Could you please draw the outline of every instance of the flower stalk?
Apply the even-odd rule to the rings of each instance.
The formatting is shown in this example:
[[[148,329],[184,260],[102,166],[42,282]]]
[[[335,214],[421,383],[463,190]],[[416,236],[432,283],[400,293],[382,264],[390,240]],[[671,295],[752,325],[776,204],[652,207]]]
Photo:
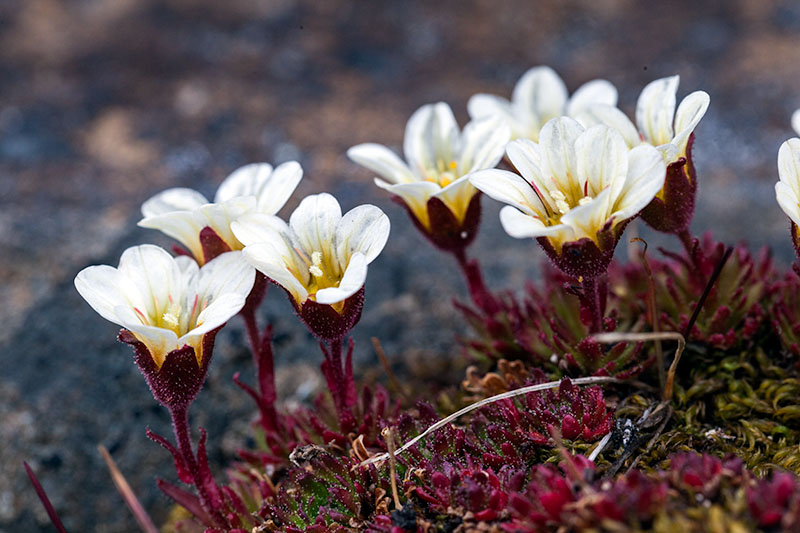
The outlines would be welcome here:
[[[499,310],[498,304],[494,296],[485,283],[479,263],[475,258],[471,260],[467,259],[465,247],[452,250],[452,253],[457,261],[467,283],[471,299],[476,306],[487,315],[491,316]]]

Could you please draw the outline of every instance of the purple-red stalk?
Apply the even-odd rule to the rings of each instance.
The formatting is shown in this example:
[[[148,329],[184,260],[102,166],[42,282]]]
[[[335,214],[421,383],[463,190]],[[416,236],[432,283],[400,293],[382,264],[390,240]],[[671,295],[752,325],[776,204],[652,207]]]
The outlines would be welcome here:
[[[277,396],[275,383],[274,360],[272,346],[272,327],[268,324],[262,335],[258,328],[255,313],[255,307],[246,306],[241,313],[244,320],[250,344],[257,375],[258,391],[254,397],[259,408],[261,417],[260,424],[267,433],[278,431],[278,417],[274,406]],[[242,383],[238,382],[238,378],[234,378],[239,386],[244,388]]]
[[[324,356],[324,360],[321,366],[322,373],[325,377],[328,388],[332,396],[340,424],[340,431],[345,434],[354,427],[355,420],[351,409],[356,401],[356,394],[352,366],[353,342],[351,338],[348,343],[348,351],[344,362],[342,358],[342,350],[343,338],[320,341],[320,346]]]
[[[596,333],[602,331],[603,315],[603,306],[598,281],[603,282],[603,280],[593,277],[590,277],[581,279],[582,295],[580,299],[582,320],[590,327],[590,333]]]
[[[493,295],[486,285],[478,261],[474,259],[469,261],[466,256],[466,246],[451,250],[459,265],[467,283],[471,298],[474,304],[488,316],[494,315],[499,309],[498,303]]]
[[[181,456],[199,496],[203,509],[216,527],[227,527],[227,521],[220,510],[221,500],[219,493],[219,488],[211,475],[206,475],[201,469],[201,464],[207,464],[206,457],[199,457],[200,453],[205,454],[203,445],[196,458],[191,442],[187,406],[167,406],[172,420],[172,424],[176,439],[177,449]]]
[[[65,528],[54,508],[45,491],[27,462],[23,461],[24,468],[32,485],[44,507],[52,524],[59,533],[67,533]]]

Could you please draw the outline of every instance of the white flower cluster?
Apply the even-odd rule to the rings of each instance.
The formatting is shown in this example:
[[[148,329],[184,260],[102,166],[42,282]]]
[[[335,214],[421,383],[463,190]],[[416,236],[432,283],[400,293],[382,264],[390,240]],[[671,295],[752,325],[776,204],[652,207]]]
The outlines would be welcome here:
[[[305,198],[291,216],[288,225],[276,215],[292,194],[302,178],[303,172],[298,162],[289,162],[274,168],[267,164],[252,164],[236,170],[220,186],[212,203],[196,190],[173,187],[143,203],[140,226],[160,230],[185,246],[189,253],[176,258],[157,246],[145,245],[130,248],[123,253],[118,269],[107,265],[91,266],[77,274],[75,285],[82,297],[104,318],[127,329],[146,346],[159,368],[169,352],[188,346],[193,347],[199,363],[202,357],[203,335],[221,326],[242,309],[254,284],[255,268],[288,290],[300,308],[308,299],[340,309],[345,301],[365,284],[368,265],[382,250],[388,238],[389,220],[381,210],[371,205],[359,206],[342,216],[341,209],[334,196],[323,193]],[[213,239],[213,246],[203,240]]]
[[[403,146],[405,162],[384,146],[368,143],[349,148],[348,157],[378,174],[375,183],[404,202],[417,223],[429,236],[438,233],[437,225],[448,225],[447,237],[464,238],[478,190],[509,205],[500,212],[502,225],[511,237],[546,239],[556,252],[566,243],[587,240],[603,248],[603,234],[630,220],[662,192],[667,165],[686,157],[689,138],[708,107],[709,97],[702,90],[688,95],[676,109],[677,76],[656,80],[643,89],[636,108],[636,125],[617,108],[617,90],[606,80],[592,80],[569,97],[564,82],[549,67],[536,67],[523,74],[510,101],[488,94],[473,95],[467,107],[472,120],[461,131],[448,104],[442,102],[423,106],[408,119]],[[126,328],[148,347],[159,365],[167,352],[189,345],[200,351],[202,334],[221,326],[242,308],[255,280],[253,267],[286,289],[298,310],[309,300],[341,312],[346,302],[364,287],[368,264],[383,250],[391,226],[385,214],[373,205],[362,205],[343,215],[337,200],[327,193],[305,197],[287,223],[276,215],[293,193],[304,173],[298,162],[289,162],[276,167],[258,163],[238,169],[221,184],[212,203],[196,190],[174,187],[143,203],[140,226],[157,229],[181,242],[188,256],[174,258],[162,249],[147,245],[128,249],[117,267],[95,266],[83,270],[74,281],[80,293],[103,317]],[[797,185],[800,139],[794,139],[781,150],[782,171],[777,198],[796,222],[800,223],[800,189]],[[511,171],[494,169],[504,156]],[[441,235],[437,242],[453,248]],[[791,173],[796,181],[787,185]]]

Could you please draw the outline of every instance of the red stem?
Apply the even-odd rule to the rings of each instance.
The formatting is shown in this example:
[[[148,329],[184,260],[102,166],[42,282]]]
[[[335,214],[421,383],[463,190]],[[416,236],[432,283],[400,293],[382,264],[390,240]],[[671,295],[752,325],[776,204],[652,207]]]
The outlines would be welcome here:
[[[677,235],[681,241],[686,251],[688,257],[690,261],[694,262],[694,256],[693,252],[694,246],[694,240],[691,234],[687,229],[682,229]]]
[[[473,303],[487,315],[494,315],[498,310],[498,304],[494,297],[485,284],[481,270],[477,260],[468,260],[464,248],[459,248],[452,251],[466,280]]]
[[[582,303],[591,318],[590,333],[599,333],[602,329],[602,323],[603,315],[601,305],[600,296],[597,278],[584,278],[581,282],[583,293]]]
[[[241,312],[245,325],[251,348],[254,364],[256,368],[260,395],[261,424],[264,430],[268,433],[276,432],[278,428],[278,419],[274,404],[277,398],[275,383],[274,360],[271,345],[271,334],[267,333],[262,337],[259,331],[255,314],[255,306],[246,306]]]
[[[212,520],[217,527],[227,527],[227,522],[220,511],[214,503],[206,488],[205,483],[192,447],[190,435],[190,430],[188,418],[188,407],[169,407],[169,411],[171,416],[178,449],[193,479],[194,485],[198,493],[202,507]]]
[[[342,350],[343,338],[327,340],[327,349],[323,346],[323,350],[325,357],[325,361],[322,369],[326,379],[329,390],[332,396],[339,420],[341,432],[347,432],[353,424],[353,416],[350,410],[351,403],[348,399],[348,390],[353,379],[351,372],[346,372],[342,359]]]

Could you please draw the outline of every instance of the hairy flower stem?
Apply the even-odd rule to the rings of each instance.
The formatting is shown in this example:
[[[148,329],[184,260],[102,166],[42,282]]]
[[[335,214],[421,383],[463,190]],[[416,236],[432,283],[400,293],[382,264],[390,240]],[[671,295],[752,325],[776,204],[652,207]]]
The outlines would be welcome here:
[[[694,261],[694,247],[695,249],[694,239],[688,229],[685,228],[677,233],[678,238],[680,239],[683,245],[688,257],[690,261]]]
[[[274,361],[271,340],[271,328],[267,328],[262,336],[257,325],[255,307],[246,306],[241,312],[246,327],[256,371],[260,397],[258,402],[261,413],[261,418],[260,422],[264,430],[268,433],[276,432],[278,428],[278,419],[274,404],[277,398],[275,382]]]
[[[328,388],[332,396],[338,417],[341,431],[346,433],[354,424],[353,416],[351,409],[355,402],[355,387],[352,370],[352,351],[353,345],[351,340],[349,345],[346,361],[342,361],[342,351],[343,337],[327,340],[327,347],[321,341],[321,345],[325,359],[322,365],[322,372],[325,377]]]
[[[581,281],[582,290],[581,307],[581,313],[586,320],[590,325],[590,329],[589,333],[599,333],[602,329],[603,312],[598,282],[598,278],[583,278]]]
[[[487,315],[491,316],[497,312],[499,308],[496,300],[485,284],[479,264],[476,260],[468,260],[466,256],[465,247],[453,249],[452,251],[463,273],[467,283],[471,298],[474,304]]]
[[[193,450],[191,442],[188,414],[188,406],[167,406],[171,416],[173,428],[175,434],[178,450],[191,476],[203,509],[208,515],[217,527],[226,527],[227,523],[208,490],[210,484],[219,491],[213,478],[205,479]]]

